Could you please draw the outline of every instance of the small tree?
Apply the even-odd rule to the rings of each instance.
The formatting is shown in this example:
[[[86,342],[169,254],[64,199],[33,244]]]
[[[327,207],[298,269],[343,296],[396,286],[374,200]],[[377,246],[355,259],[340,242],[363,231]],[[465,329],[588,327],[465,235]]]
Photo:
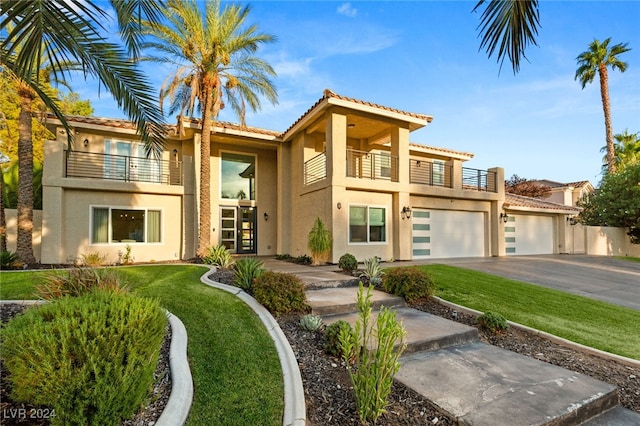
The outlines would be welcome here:
[[[318,265],[322,262],[325,261],[328,254],[332,247],[332,237],[330,232],[326,227],[322,220],[318,217],[317,217],[314,223],[313,227],[308,236],[308,247],[312,254],[314,265]]]
[[[605,226],[624,227],[628,229],[628,234],[631,238],[631,243],[640,244],[640,164],[635,164],[627,167],[617,173],[609,173],[605,175],[597,191],[586,198],[578,201],[578,206],[584,209],[579,215],[579,221],[587,225],[598,226]]]

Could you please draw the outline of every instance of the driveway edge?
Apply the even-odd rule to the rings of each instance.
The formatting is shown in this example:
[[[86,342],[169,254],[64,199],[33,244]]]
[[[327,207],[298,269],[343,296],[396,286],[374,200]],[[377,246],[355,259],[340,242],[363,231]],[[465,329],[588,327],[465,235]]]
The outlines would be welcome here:
[[[286,337],[270,312],[260,304],[251,296],[238,287],[228,285],[211,280],[207,276],[216,269],[210,266],[208,271],[201,278],[201,282],[207,285],[235,295],[250,307],[254,311],[265,326],[276,347],[282,369],[284,386],[284,403],[283,426],[304,426],[306,422],[306,408],[304,392],[301,375],[295,355]]]
[[[510,326],[525,331],[541,336],[550,340],[560,345],[574,349],[609,360],[612,360],[631,367],[640,368],[640,361],[594,348],[539,330],[511,321],[507,321]],[[436,296],[431,296],[443,304],[464,313],[477,316],[484,314],[482,312],[453,303],[442,299]]]

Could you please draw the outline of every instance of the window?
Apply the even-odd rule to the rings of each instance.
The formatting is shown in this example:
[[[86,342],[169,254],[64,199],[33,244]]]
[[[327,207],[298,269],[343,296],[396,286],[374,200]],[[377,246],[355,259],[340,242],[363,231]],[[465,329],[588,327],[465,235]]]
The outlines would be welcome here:
[[[445,166],[444,161],[438,160],[434,160],[432,164],[433,169],[432,171],[433,181],[433,185],[444,185],[445,179]]]
[[[221,158],[221,198],[226,199],[251,200],[255,200],[255,185],[256,163],[254,156],[231,153],[222,153]]]
[[[92,223],[91,236],[92,243],[146,243],[157,243],[161,242],[161,210],[131,209],[100,207],[94,207],[92,210]]]
[[[350,206],[349,215],[349,243],[386,242],[386,209],[382,207]]]

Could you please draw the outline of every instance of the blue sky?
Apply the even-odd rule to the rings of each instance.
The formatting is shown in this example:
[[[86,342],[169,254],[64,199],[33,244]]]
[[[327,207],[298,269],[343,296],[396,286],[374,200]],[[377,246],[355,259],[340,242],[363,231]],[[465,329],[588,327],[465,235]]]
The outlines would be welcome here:
[[[512,175],[565,182],[588,180],[595,184],[599,183],[605,137],[604,121],[597,79],[583,90],[574,77],[577,66],[575,58],[595,39],[612,38],[612,44],[626,42],[632,50],[620,57],[630,65],[625,73],[609,72],[609,82],[614,133],[640,131],[640,1],[542,1],[540,5],[541,26],[536,46],[531,46],[518,74],[514,76],[507,62],[501,70],[498,63],[479,50],[477,29],[480,13],[471,13],[475,1],[412,1],[408,2],[253,1],[249,20],[258,24],[262,31],[276,35],[279,42],[263,47],[261,54],[277,71],[278,105],[264,104],[261,112],[247,115],[247,125],[282,131],[286,129],[321,97],[327,87],[339,94],[407,111],[431,115],[435,118],[430,125],[411,134],[412,142],[474,153],[475,157],[464,165],[481,169],[504,166],[506,178]],[[97,83],[78,80],[72,82],[73,89],[92,101],[96,116],[125,118],[103,87],[98,98]],[[154,64],[143,67],[158,90],[171,69]],[[220,120],[238,122],[236,118],[223,111]]]

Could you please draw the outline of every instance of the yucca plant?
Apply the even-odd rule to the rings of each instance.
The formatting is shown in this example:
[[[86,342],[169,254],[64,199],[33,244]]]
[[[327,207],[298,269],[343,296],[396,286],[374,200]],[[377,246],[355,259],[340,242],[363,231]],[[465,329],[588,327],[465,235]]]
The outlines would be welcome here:
[[[226,247],[222,245],[212,246],[208,248],[206,254],[202,257],[202,261],[206,264],[210,264],[223,269],[227,269],[233,266],[234,262],[233,258],[230,252]]]
[[[15,267],[15,264],[19,261],[19,257],[17,253],[8,251],[3,251],[1,252],[0,253],[0,268],[3,269],[9,269]]]
[[[258,277],[265,271],[263,262],[256,258],[247,257],[238,260],[235,264],[235,268],[234,275],[235,273],[234,285],[242,289],[251,294],[253,293],[253,284]]]
[[[331,249],[332,245],[332,237],[330,232],[326,227],[322,220],[318,217],[317,217],[314,223],[313,227],[308,236],[308,247],[312,254],[314,265],[318,265],[326,260],[327,256]]]
[[[364,260],[364,267],[362,273],[360,274],[360,278],[365,280],[370,284],[377,285],[381,284],[381,278],[384,273],[380,265],[379,259],[377,257],[373,257]]]

